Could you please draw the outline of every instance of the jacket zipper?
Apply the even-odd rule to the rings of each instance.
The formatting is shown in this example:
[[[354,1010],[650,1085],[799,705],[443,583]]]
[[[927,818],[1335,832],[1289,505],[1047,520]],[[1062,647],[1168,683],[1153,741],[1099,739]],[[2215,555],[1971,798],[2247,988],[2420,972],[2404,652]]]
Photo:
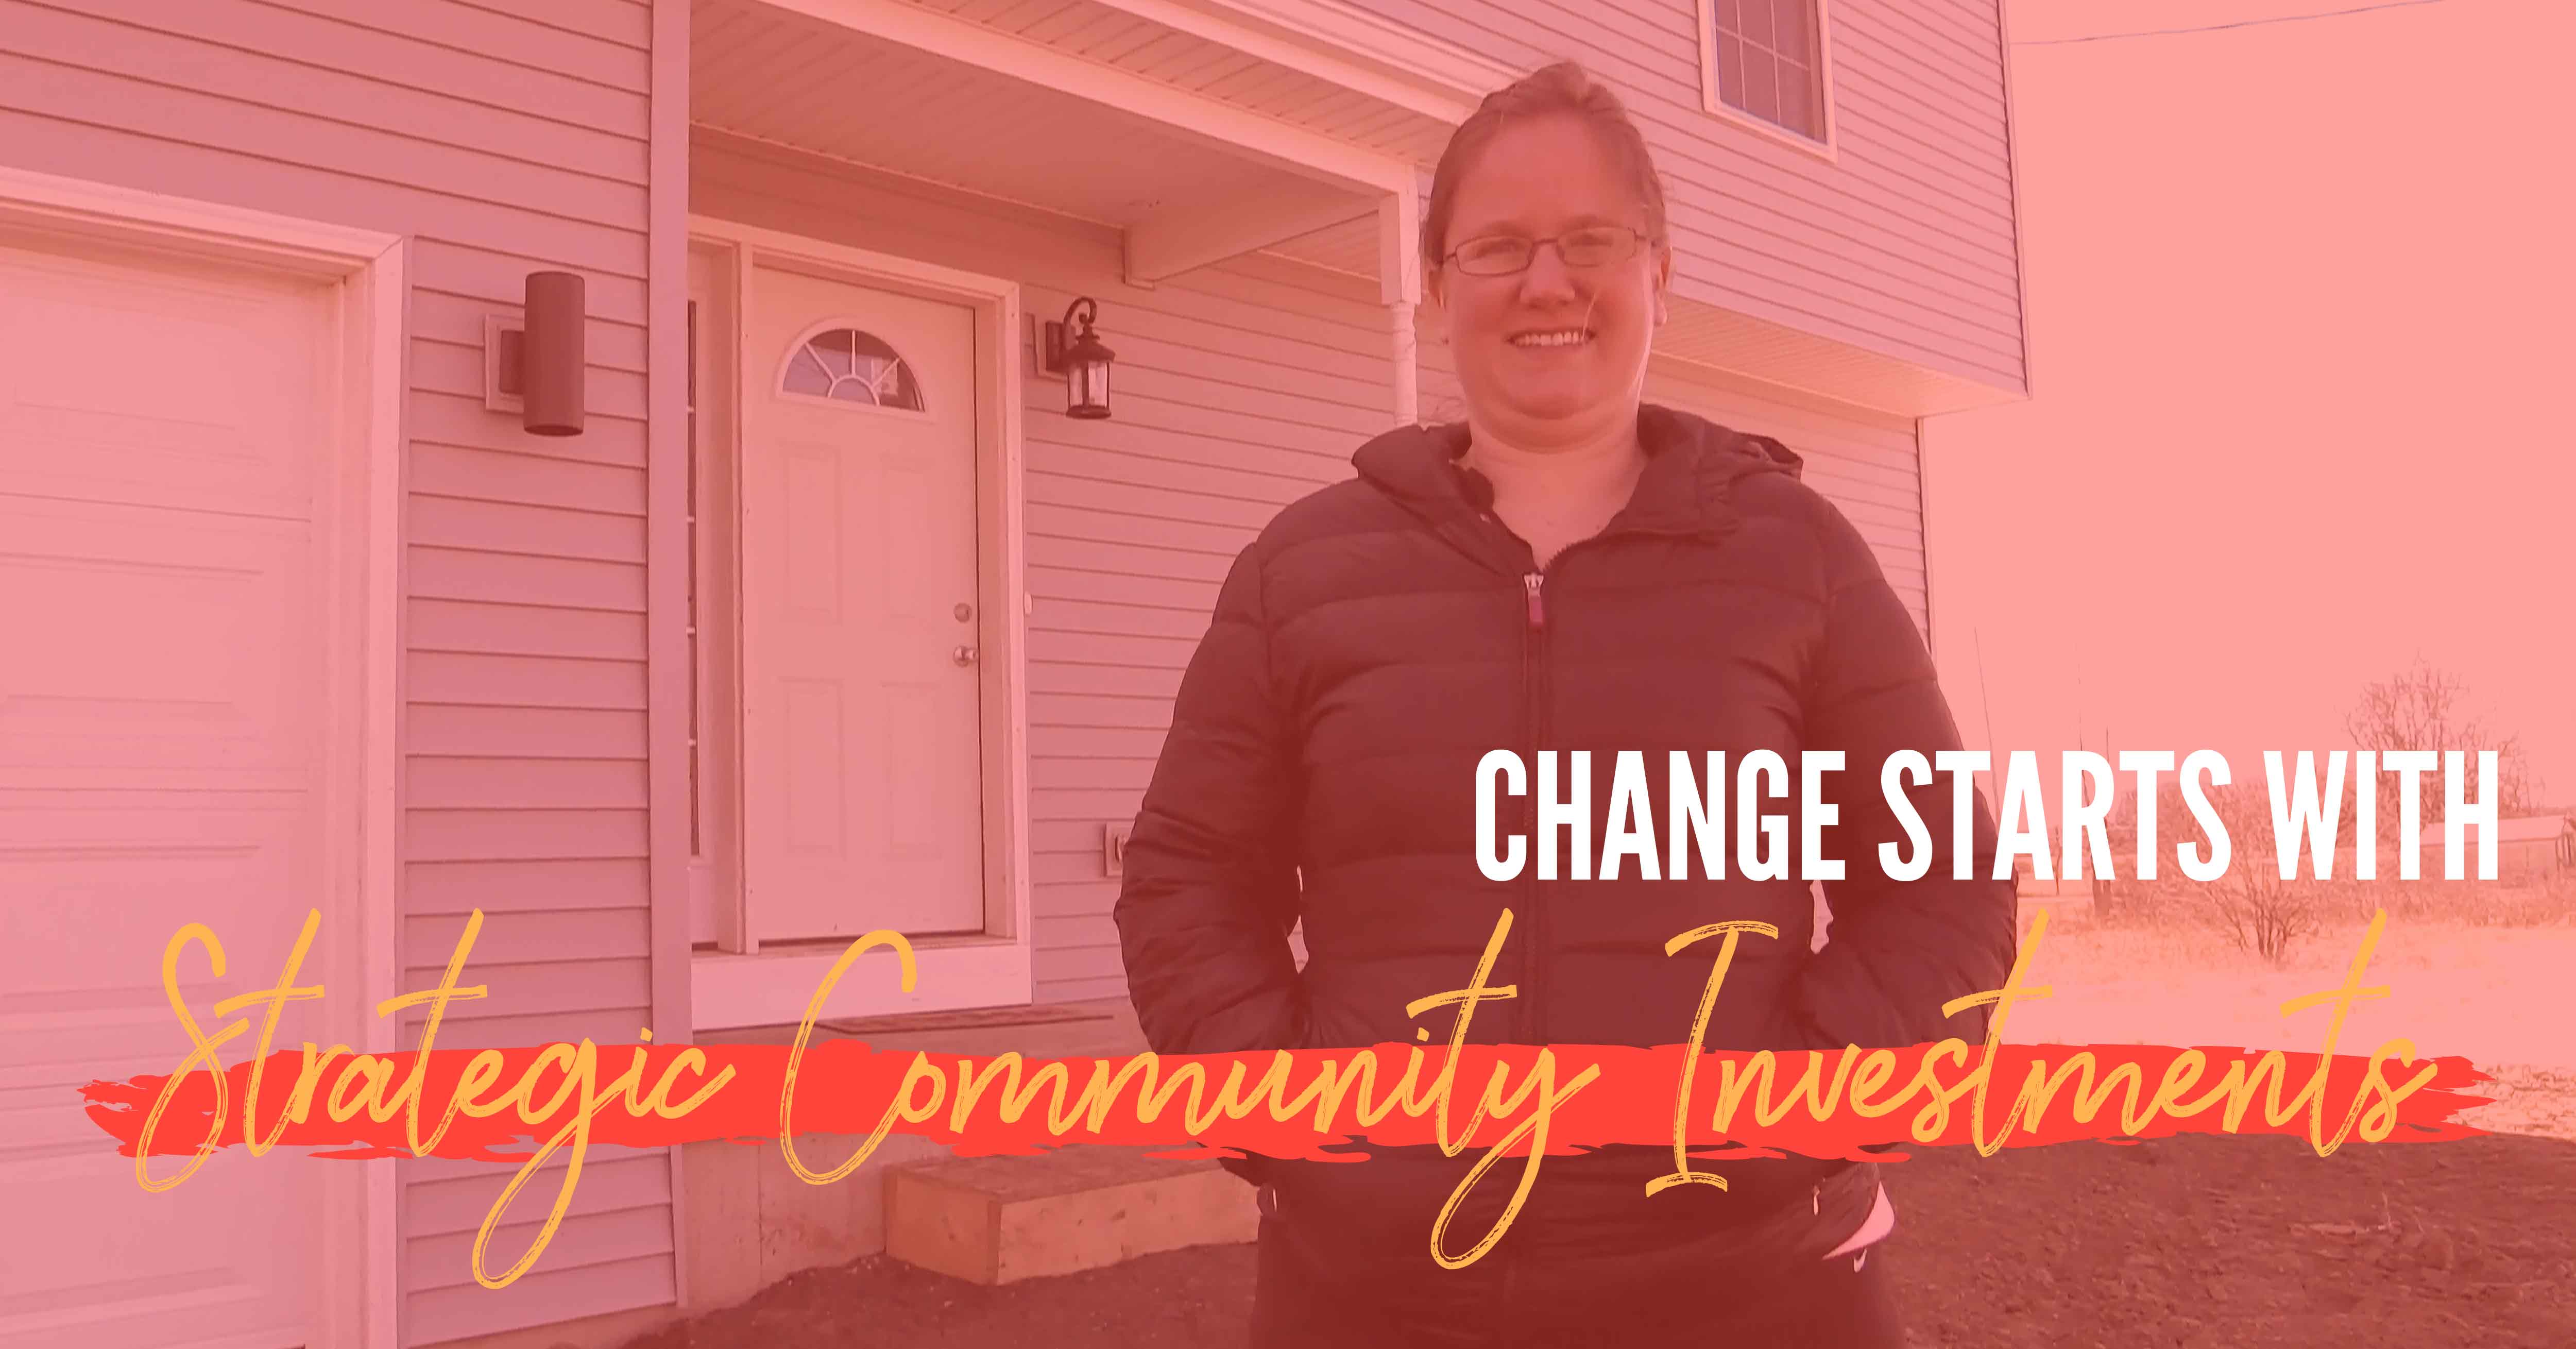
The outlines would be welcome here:
[[[1518,962],[1523,1043],[1538,1047],[1546,1044],[1543,963],[1549,927],[1537,876],[1538,813],[1536,783],[1537,754],[1543,749],[1547,723],[1543,710],[1547,689],[1547,614],[1543,593],[1546,569],[1535,567],[1521,575],[1526,597],[1526,624],[1523,636],[1525,697],[1530,751],[1531,790],[1526,815],[1531,850],[1525,875],[1530,932]],[[1628,531],[1605,529],[1602,533],[1566,544],[1552,560],[1560,566],[1570,553]],[[1488,511],[1483,518],[1494,523],[1496,518]]]
[[[1522,997],[1524,1001],[1525,1043],[1539,1047],[1546,1044],[1544,1010],[1544,962],[1548,937],[1547,910],[1540,894],[1537,860],[1539,821],[1536,780],[1538,756],[1545,749],[1545,645],[1547,636],[1543,570],[1533,570],[1523,576],[1528,604],[1528,623],[1524,638],[1524,666],[1532,789],[1529,799],[1530,865],[1527,873],[1530,932],[1523,949]]]

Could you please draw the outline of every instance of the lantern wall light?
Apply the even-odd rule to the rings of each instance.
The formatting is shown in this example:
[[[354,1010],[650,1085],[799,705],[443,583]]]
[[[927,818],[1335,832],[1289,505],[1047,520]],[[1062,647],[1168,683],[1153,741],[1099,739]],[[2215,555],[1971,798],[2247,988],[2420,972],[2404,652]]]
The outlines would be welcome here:
[[[1115,353],[1098,341],[1093,325],[1097,314],[1097,303],[1089,297],[1078,297],[1069,305],[1063,320],[1044,323],[1042,364],[1047,373],[1065,375],[1068,385],[1067,416],[1079,419],[1105,419],[1109,417],[1109,372]]]

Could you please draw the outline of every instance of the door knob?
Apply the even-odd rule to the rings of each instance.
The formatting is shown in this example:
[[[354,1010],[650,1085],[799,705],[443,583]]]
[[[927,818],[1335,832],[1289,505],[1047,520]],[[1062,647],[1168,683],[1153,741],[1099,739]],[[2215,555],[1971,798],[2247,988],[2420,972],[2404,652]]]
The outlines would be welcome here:
[[[976,661],[978,654],[976,647],[960,645],[954,648],[952,655],[953,662],[960,667],[970,666]]]
[[[961,622],[968,621],[972,615],[972,609],[970,605],[962,602],[954,606],[953,613],[956,620]]]

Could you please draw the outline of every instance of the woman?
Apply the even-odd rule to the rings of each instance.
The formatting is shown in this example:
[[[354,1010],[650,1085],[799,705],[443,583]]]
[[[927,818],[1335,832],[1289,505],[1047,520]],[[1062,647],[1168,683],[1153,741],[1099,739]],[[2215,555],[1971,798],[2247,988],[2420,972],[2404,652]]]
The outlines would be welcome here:
[[[1938,851],[1924,880],[1896,884],[1878,872],[1878,842],[1906,839],[1879,795],[1878,766],[1891,751],[1956,748],[1957,735],[1920,636],[1854,527],[1799,479],[1785,446],[1640,401],[1671,265],[1662,194],[1643,141],[1614,96],[1568,62],[1499,90],[1457,132],[1437,167],[1421,234],[1427,284],[1467,405],[1463,424],[1400,428],[1357,449],[1357,474],[1286,508],[1235,562],[1178,695],[1172,728],[1128,844],[1117,912],[1132,996],[1151,1048],[1169,1055],[1447,1040],[1453,1011],[1408,1018],[1409,1001],[1466,985],[1506,908],[1514,924],[1490,981],[1518,991],[1478,1009],[1469,1043],[1670,1045],[1688,1036],[1714,953],[1664,954],[1669,938],[1710,921],[1760,918],[1781,932],[1739,948],[1704,1040],[1709,1049],[1890,1047],[1985,1034],[1981,1010],[1944,1018],[1944,1001],[2001,985],[2015,950],[2011,882],[1951,881],[1949,785],[1910,793]],[[1228,1159],[1261,1193],[1256,1344],[1901,1345],[1875,1242],[1892,1224],[1874,1164],[1789,1158],[1694,1162],[1729,1183],[1644,1190],[1674,1166],[1670,1147],[1625,1146],[1550,1158],[1511,1230],[1478,1262],[1443,1270],[1425,1238],[1479,1149],[1369,1148],[1364,1163]],[[1639,749],[1657,779],[1670,753],[1776,751],[1843,750],[1848,771],[1825,776],[1845,882],[1827,883],[1832,940],[1811,953],[1814,913],[1805,883],[1691,871],[1682,879],[1486,879],[1476,860],[1475,768],[1492,749],[1591,751],[1591,846],[1603,839],[1616,752]],[[1479,1185],[1449,1226],[1453,1253],[1493,1226],[1517,1165]],[[1980,806],[1972,823],[1976,876],[1990,875],[1995,826]],[[1501,799],[1505,825],[1533,838],[1530,793]],[[1657,781],[1649,814],[1661,846],[1669,799]],[[1309,960],[1298,967],[1288,937],[1301,918]]]

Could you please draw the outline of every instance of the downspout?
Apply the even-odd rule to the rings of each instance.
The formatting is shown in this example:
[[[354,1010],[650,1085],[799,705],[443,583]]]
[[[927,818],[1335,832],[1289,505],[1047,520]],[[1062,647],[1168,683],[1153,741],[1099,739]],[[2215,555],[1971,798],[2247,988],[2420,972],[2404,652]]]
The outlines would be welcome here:
[[[2009,4],[1999,0],[1996,8],[1999,64],[2002,72],[2004,127],[2009,184],[2012,195],[2012,213],[2017,307],[2021,342],[2023,398],[2028,399],[2036,396],[2030,328],[2030,312],[2022,164],[2013,81],[2014,43],[2010,36]]]
[[[1395,423],[1400,426],[1419,423],[1418,362],[1414,304],[1400,301],[1388,305],[1393,369],[1393,404]]]
[[[1918,504],[1918,526],[1923,542],[1922,558],[1924,574],[1924,632],[1927,649],[1937,664],[1938,654],[1935,623],[1935,593],[1932,534],[1928,505],[1928,472],[1929,450],[1927,433],[1929,418],[1919,416],[1914,419],[1917,469]]]
[[[1409,175],[1404,187],[1385,196],[1379,209],[1381,302],[1388,312],[1394,422],[1399,426],[1419,423],[1419,387],[1415,316],[1421,288],[1421,266],[1419,254],[1420,198]]]

